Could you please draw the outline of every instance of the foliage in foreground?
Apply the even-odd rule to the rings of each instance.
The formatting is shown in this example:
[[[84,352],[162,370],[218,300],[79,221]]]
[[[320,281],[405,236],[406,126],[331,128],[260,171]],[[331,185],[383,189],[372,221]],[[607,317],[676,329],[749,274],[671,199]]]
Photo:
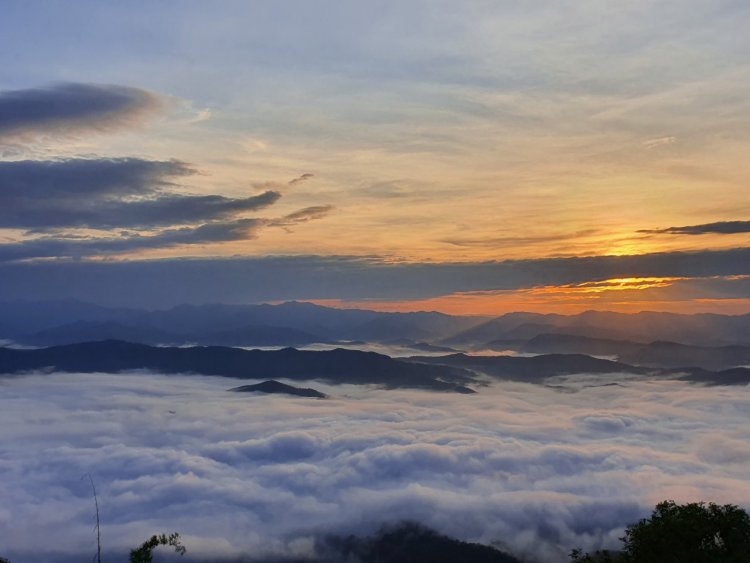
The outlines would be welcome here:
[[[623,539],[623,550],[618,552],[601,551],[586,555],[578,549],[570,553],[571,563],[750,563],[750,517],[746,511],[732,504],[720,505],[702,502],[680,505],[671,500],[659,503],[650,517],[627,527]]]
[[[738,506],[702,502],[679,505],[670,500],[659,503],[649,517],[627,527],[622,538],[623,545],[620,551],[598,551],[587,554],[577,548],[570,553],[570,563],[750,563],[750,515]],[[453,562],[521,563],[516,558],[491,547],[458,541],[412,522],[405,522],[397,526],[385,528],[371,538],[331,537],[325,543],[324,550],[367,563],[420,563]],[[139,547],[130,551],[130,563],[153,563],[153,549],[161,546],[173,547],[176,553],[183,556],[186,552],[178,533],[153,535]],[[7,559],[0,557],[0,563],[10,563]]]
[[[151,563],[153,559],[152,551],[159,546],[170,546],[174,547],[175,552],[183,556],[187,549],[181,544],[179,534],[173,533],[168,536],[164,534],[153,536],[147,540],[138,548],[131,550],[130,555],[130,563]]]

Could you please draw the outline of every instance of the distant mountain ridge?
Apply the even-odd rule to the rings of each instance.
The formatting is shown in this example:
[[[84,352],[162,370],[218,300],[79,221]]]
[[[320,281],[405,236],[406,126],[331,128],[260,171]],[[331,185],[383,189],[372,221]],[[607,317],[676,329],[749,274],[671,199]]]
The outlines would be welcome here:
[[[452,355],[433,357],[411,357],[409,361],[435,365],[446,365],[466,369],[501,379],[509,379],[530,382],[539,382],[550,377],[585,373],[594,374],[626,374],[643,375],[650,374],[652,370],[613,361],[600,359],[580,354],[552,354],[527,357],[505,356],[478,356],[463,354],[452,354]]]
[[[379,342],[399,339],[412,342],[432,341],[466,329],[487,319],[451,316],[433,312],[391,313],[352,309],[336,309],[303,302],[288,302],[276,305],[185,305],[157,311],[142,311],[127,309],[109,309],[79,302],[55,302],[21,303],[0,303],[0,337],[25,345],[42,346],[68,344],[106,338],[120,339],[148,344],[189,344],[247,346],[300,346],[313,343],[334,343],[338,341],[358,341]]]
[[[0,304],[0,338],[25,346],[53,346],[109,339],[155,345],[179,346],[186,345],[254,347],[303,347],[319,344],[329,347],[356,342],[415,349],[435,354],[454,351],[509,350],[531,354],[572,353],[618,358],[624,363],[661,368],[688,366],[712,370],[728,369],[750,364],[750,314],[734,316],[708,314],[690,315],[648,312],[629,314],[595,311],[568,316],[556,314],[510,313],[497,318],[452,316],[434,312],[388,313],[359,309],[337,309],[304,302],[252,305],[183,305],[158,311],[106,308],[75,301]]]
[[[596,358],[581,354],[549,354],[526,357],[510,356],[482,356],[462,354],[453,354],[445,356],[420,357],[416,356],[405,360],[426,364],[450,366],[463,369],[497,379],[521,381],[531,383],[542,383],[549,377],[583,374],[615,375],[619,374],[643,376],[672,377],[700,383],[716,385],[744,385],[750,383],[750,368],[743,367],[714,371],[690,366],[666,369],[654,369],[641,366],[635,366],[617,361]]]
[[[565,334],[542,334],[513,346],[517,351],[542,354],[559,353],[579,353],[594,356],[613,356],[622,362],[641,366],[667,368],[682,366],[690,366],[713,370],[720,370],[750,364],[750,346],[735,345],[715,347],[699,346],[690,346],[673,342],[657,341],[645,344],[626,340],[622,341]],[[496,347],[507,350],[508,343],[500,341]],[[489,343],[488,347],[495,347],[494,343]]]
[[[630,314],[601,311],[588,311],[575,315],[567,316],[555,314],[511,313],[485,322],[455,334],[441,341],[444,345],[456,347],[481,347],[499,340],[528,340],[542,334],[558,334],[614,340],[629,340],[644,344],[656,341],[667,341],[696,346],[750,345],[750,314],[734,316],[711,314],[686,315],[673,313],[643,312]]]

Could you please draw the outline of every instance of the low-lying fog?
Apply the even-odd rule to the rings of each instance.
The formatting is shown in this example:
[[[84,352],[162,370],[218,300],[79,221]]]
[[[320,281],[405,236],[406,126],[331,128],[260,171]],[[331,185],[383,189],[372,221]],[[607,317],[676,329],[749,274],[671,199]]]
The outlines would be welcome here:
[[[190,555],[308,555],[316,537],[327,534],[370,533],[383,523],[411,518],[457,538],[499,545],[517,555],[544,562],[564,561],[570,548],[615,547],[625,525],[649,513],[655,502],[669,498],[679,501],[707,500],[750,506],[750,424],[750,387],[703,387],[676,381],[626,381],[618,385],[600,385],[591,377],[569,378],[555,388],[517,383],[499,383],[473,396],[302,383],[332,395],[326,400],[227,392],[238,380],[198,376],[53,374],[0,378],[0,555],[15,561],[89,560],[95,552],[94,507],[89,482],[81,477],[90,472],[98,489],[104,556],[136,546],[153,533],[179,531]]]

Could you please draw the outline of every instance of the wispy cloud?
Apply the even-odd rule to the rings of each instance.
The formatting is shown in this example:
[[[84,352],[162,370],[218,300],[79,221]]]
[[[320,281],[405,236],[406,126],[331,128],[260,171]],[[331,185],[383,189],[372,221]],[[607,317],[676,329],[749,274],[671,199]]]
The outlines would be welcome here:
[[[673,136],[668,136],[664,137],[661,137],[649,139],[642,143],[644,147],[648,149],[652,149],[663,146],[674,144],[677,140],[677,138]]]
[[[301,175],[300,176],[293,179],[288,182],[289,185],[293,185],[305,182],[312,179],[315,176],[311,173],[305,173]]]
[[[278,219],[269,222],[269,225],[278,227],[287,228],[291,227],[295,225],[323,218],[329,215],[334,208],[332,205],[322,205],[318,206],[313,206],[301,209]]]
[[[722,221],[720,222],[709,223],[703,224],[686,226],[672,227],[660,229],[649,229],[639,230],[640,233],[657,234],[693,235],[710,234],[735,234],[750,233],[750,221]]]
[[[163,249],[178,246],[208,244],[241,240],[249,240],[255,238],[260,229],[268,223],[265,219],[248,218],[227,222],[214,222],[195,226],[165,229],[154,233],[143,234],[139,233],[124,233],[120,236],[88,237],[57,235],[59,236],[46,236],[14,243],[0,244],[0,262],[22,260],[37,258],[76,258],[127,253],[148,249]]]
[[[507,236],[495,237],[489,236],[485,238],[459,238],[445,239],[442,241],[455,246],[466,247],[480,247],[499,248],[518,245],[530,245],[550,242],[553,241],[562,241],[587,237],[595,234],[600,231],[597,229],[587,229],[571,233],[561,233],[545,235]]]

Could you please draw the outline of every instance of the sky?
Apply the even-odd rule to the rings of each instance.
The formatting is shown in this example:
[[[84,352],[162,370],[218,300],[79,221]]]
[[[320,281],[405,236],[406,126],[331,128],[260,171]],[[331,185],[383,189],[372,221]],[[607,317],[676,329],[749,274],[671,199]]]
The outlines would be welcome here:
[[[677,380],[637,379],[625,375],[567,377],[547,386],[499,381],[471,395],[292,382],[326,392],[331,398],[322,400],[276,395],[228,393],[238,380],[196,375],[41,373],[1,378],[2,396],[0,458],[0,528],[3,532],[3,555],[13,561],[38,560],[61,563],[90,560],[95,554],[94,507],[88,475],[92,476],[98,493],[104,561],[125,560],[124,552],[155,533],[178,531],[188,551],[185,559],[238,561],[243,553],[255,558],[311,555],[326,535],[370,534],[385,522],[412,519],[459,539],[496,545],[535,562],[556,563],[566,560],[570,549],[616,548],[626,526],[649,514],[656,503],[669,498],[681,503],[705,500],[748,506],[750,500],[747,466],[750,461],[750,387],[700,386]]]
[[[750,313],[750,198],[749,194],[750,92],[750,5],[736,0],[588,1],[369,1],[75,2],[6,0],[0,20],[0,290],[4,299],[88,298],[102,304],[153,307],[189,302],[252,302],[297,299],[338,306],[402,311],[430,309],[462,314],[496,314],[516,310],[571,313],[591,309]]]

